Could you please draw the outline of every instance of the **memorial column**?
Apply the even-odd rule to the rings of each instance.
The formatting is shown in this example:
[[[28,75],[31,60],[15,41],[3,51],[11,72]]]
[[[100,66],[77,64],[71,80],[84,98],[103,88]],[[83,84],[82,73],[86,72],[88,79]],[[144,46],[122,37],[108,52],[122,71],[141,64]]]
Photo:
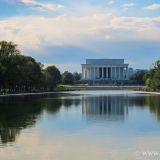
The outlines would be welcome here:
[[[97,67],[97,79],[99,79],[99,67]]]
[[[115,71],[114,72],[115,76],[114,74],[114,78],[116,81],[116,75],[117,77],[116,72],[116,67],[114,67]]]
[[[112,79],[112,67],[109,68],[111,68],[110,71],[110,79]]]
[[[120,81],[121,77],[120,67],[118,67],[119,79]]]
[[[102,66],[102,79],[104,79],[104,68]]]
[[[106,78],[108,81],[108,67],[106,67]]]
[[[126,67],[126,78],[128,81],[128,67]]]
[[[93,67],[93,77],[95,81],[95,67]]]

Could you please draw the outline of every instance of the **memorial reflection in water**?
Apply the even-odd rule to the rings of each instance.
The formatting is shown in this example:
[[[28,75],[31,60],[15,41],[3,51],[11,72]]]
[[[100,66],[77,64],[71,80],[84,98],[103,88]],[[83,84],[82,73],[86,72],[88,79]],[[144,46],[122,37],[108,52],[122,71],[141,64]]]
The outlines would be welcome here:
[[[84,116],[89,119],[103,119],[114,120],[118,120],[122,119],[123,120],[128,113],[129,100],[128,97],[122,96],[98,96],[94,97],[90,96],[84,96],[83,98],[83,102],[82,111]]]
[[[135,95],[129,94],[131,95],[115,95],[109,96],[111,95],[97,96],[83,96],[82,99],[82,109],[83,117],[86,117],[87,120],[106,120],[110,121],[119,120],[124,120],[127,115],[129,114],[129,110],[132,108],[136,108],[147,109],[147,108],[152,112],[154,113],[158,120],[160,120],[160,101],[159,96],[151,96],[147,95],[147,96],[142,94],[140,95],[133,94]]]

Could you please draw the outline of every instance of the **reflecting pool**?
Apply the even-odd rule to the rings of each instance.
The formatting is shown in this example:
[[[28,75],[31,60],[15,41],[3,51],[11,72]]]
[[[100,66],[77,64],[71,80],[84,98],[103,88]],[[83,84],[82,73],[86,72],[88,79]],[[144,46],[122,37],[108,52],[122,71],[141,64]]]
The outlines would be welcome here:
[[[160,159],[160,96],[156,95],[142,94],[129,91],[74,91],[47,95],[45,96],[33,96],[0,98],[0,160],[72,160],[116,160],[145,159]]]

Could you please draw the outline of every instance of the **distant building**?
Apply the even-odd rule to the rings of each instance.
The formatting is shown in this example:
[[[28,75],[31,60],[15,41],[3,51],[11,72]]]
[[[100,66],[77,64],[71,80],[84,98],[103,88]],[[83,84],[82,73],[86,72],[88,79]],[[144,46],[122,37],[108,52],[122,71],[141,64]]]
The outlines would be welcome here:
[[[129,68],[128,71],[128,77],[130,78],[135,72],[136,71],[132,68]]]
[[[124,59],[87,59],[86,62],[86,64],[82,64],[82,80],[94,81],[105,80],[118,80],[122,81],[124,80],[128,80],[128,64],[126,64],[124,63]]]
[[[149,71],[145,69],[137,69],[129,68],[128,71],[128,75],[129,79],[135,74],[138,72],[144,71],[145,72]]]

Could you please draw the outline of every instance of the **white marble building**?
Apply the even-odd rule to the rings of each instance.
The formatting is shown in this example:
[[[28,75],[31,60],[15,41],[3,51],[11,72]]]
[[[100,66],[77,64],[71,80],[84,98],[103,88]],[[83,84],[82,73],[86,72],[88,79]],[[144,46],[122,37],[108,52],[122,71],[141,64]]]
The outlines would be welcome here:
[[[128,64],[126,64],[124,63],[124,59],[87,59],[86,62],[86,64],[82,64],[82,80],[94,81],[103,80],[120,80],[120,81],[124,80],[128,80]]]

